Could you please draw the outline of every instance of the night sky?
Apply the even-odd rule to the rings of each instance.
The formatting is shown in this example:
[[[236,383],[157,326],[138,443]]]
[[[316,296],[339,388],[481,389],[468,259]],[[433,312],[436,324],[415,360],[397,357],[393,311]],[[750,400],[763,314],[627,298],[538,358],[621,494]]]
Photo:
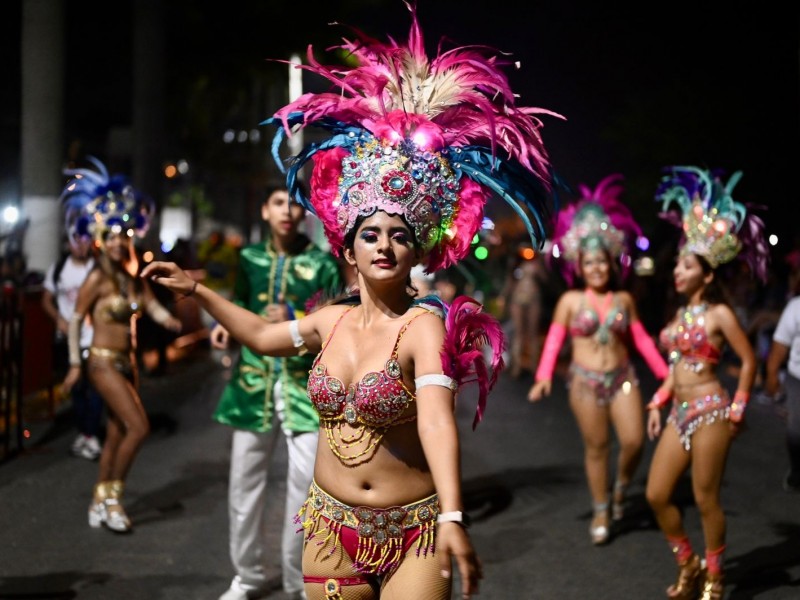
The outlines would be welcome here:
[[[786,242],[795,229],[791,209],[798,201],[796,186],[800,124],[799,10],[797,3],[729,2],[714,9],[706,2],[624,3],[565,1],[533,2],[493,2],[425,0],[418,2],[418,12],[430,54],[443,37],[446,46],[484,44],[512,54],[522,68],[508,73],[521,105],[541,106],[565,115],[566,121],[545,117],[543,135],[555,168],[568,183],[594,185],[607,174],[621,172],[626,178],[626,199],[645,226],[656,220],[653,192],[664,165],[689,164],[745,172],[734,196],[737,200],[768,205],[767,222]],[[365,0],[289,3],[242,1],[230,3],[175,0],[166,3],[170,144],[198,146],[247,113],[235,107],[246,102],[248,73],[276,68],[265,59],[285,57],[290,48],[302,52],[308,42],[320,51],[348,32],[346,28],[327,25],[333,21],[354,26],[376,37],[406,38],[410,15],[401,0]],[[110,127],[130,123],[130,7],[129,3],[69,0],[66,62],[68,74],[66,135],[84,139],[88,148],[104,139]],[[19,25],[20,2],[5,2],[1,46],[8,67],[2,93],[2,189],[7,190],[18,166],[18,137]],[[198,117],[188,115],[202,80],[206,83],[202,129],[197,129]]]

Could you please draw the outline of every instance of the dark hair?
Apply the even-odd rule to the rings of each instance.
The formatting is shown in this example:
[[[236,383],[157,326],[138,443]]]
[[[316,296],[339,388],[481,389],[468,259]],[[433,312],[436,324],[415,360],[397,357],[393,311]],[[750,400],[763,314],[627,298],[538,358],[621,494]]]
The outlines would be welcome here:
[[[701,299],[711,304],[726,304],[730,305],[729,295],[722,281],[721,275],[718,270],[712,267],[706,258],[698,254],[694,254],[698,261],[704,275],[715,273],[712,281],[705,286],[701,295]]]
[[[620,289],[621,285],[621,278],[619,265],[606,247],[602,246],[597,249],[602,251],[606,258],[610,266],[609,273],[608,289],[611,291],[616,291]],[[585,283],[582,272],[581,262],[586,250],[580,249],[578,253],[577,267],[575,271],[578,282]]]
[[[276,191],[282,191],[289,192],[288,188],[285,182],[273,182],[266,186],[263,199],[264,204]],[[299,191],[304,197],[308,198],[309,194],[309,190],[305,182],[298,180],[297,185]]]

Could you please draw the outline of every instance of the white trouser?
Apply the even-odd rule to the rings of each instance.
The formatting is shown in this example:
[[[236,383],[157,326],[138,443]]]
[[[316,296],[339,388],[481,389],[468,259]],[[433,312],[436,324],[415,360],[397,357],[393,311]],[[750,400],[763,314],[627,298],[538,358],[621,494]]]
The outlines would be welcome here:
[[[233,583],[243,589],[265,588],[268,540],[266,508],[268,470],[278,437],[283,434],[287,442],[288,453],[287,490],[282,532],[281,550],[282,580],[285,593],[293,593],[303,590],[302,565],[303,536],[297,532],[298,526],[292,520],[306,498],[312,481],[318,432],[298,433],[283,430],[275,425],[269,433],[259,433],[238,429],[233,431],[229,486],[230,557],[237,574]],[[275,420],[282,422],[282,404],[279,400],[281,385],[277,383],[274,390],[276,405],[280,405]]]

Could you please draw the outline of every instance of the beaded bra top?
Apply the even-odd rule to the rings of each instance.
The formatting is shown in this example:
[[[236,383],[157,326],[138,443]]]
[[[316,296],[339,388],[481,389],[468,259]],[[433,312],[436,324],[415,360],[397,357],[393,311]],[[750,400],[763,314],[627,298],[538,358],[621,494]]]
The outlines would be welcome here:
[[[707,334],[705,314],[708,308],[707,302],[698,305],[689,307],[682,307],[678,312],[677,323],[673,326],[664,328],[661,332],[659,338],[660,343],[667,353],[670,364],[672,367],[682,360],[685,368],[699,373],[706,363],[718,363],[720,358],[720,350],[709,342]]]
[[[350,307],[340,316],[324,343],[311,368],[307,384],[308,396],[318,413],[332,451],[343,463],[361,462],[368,459],[389,427],[413,421],[417,414],[403,416],[415,396],[403,383],[401,367],[398,358],[398,349],[401,338],[417,315],[406,322],[399,331],[392,351],[382,370],[367,373],[359,381],[345,385],[341,379],[328,374],[326,366],[320,361],[341,320],[355,307]],[[342,429],[345,424],[349,426],[349,432]]]
[[[593,292],[587,290],[581,302],[581,307],[570,322],[570,334],[574,337],[589,337],[594,336],[600,344],[607,344],[610,340],[610,334],[623,335],[629,326],[629,317],[627,311],[619,307],[618,303],[614,301],[614,295],[611,291],[605,296],[604,307],[598,306]]]

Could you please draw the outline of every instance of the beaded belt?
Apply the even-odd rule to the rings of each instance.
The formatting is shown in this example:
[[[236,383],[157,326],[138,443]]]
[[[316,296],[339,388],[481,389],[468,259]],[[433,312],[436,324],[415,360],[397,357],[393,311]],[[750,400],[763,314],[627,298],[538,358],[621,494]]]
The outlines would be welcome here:
[[[298,513],[296,520],[307,532],[306,542],[319,537],[318,545],[323,545],[333,537],[334,543],[329,552],[334,552],[340,541],[342,527],[354,529],[359,537],[354,558],[354,568],[360,573],[383,574],[392,571],[399,563],[404,553],[404,543],[408,530],[418,529],[417,554],[433,551],[436,518],[439,513],[438,498],[436,494],[411,504],[381,509],[363,506],[352,507],[340,502],[321,489],[316,483],[312,482],[308,498]]]

